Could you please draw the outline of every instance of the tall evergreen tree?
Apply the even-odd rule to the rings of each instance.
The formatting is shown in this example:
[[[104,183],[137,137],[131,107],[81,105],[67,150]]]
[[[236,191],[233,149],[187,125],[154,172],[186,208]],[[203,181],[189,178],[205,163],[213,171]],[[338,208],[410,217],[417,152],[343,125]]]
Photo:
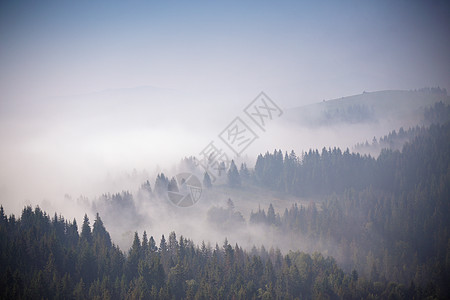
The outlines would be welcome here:
[[[240,169],[239,172],[241,179],[244,182],[248,181],[250,178],[250,171],[249,171],[246,163],[241,163]]]
[[[154,188],[156,195],[161,197],[162,196],[166,195],[167,191],[168,191],[169,179],[162,173],[160,174],[158,174],[156,179],[155,182]]]
[[[98,213],[97,212],[95,222],[94,220],[92,235],[95,241],[96,241],[106,246],[111,246],[111,239],[109,234],[106,230],[102,221]]]
[[[81,235],[81,239],[90,243],[92,240],[92,236],[90,224],[87,214],[85,214],[84,217],[83,222]]]
[[[241,179],[238,171],[236,166],[234,162],[234,160],[232,160],[227,175],[229,187],[240,187],[241,185]]]

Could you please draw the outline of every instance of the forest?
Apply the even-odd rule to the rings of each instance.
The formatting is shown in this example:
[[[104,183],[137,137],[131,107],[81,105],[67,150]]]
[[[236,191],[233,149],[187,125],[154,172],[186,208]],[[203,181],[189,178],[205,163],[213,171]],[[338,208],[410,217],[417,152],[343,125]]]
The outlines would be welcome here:
[[[91,229],[89,218],[85,216],[79,234],[76,220],[69,221],[57,215],[52,218],[38,207],[25,207],[19,220],[12,215],[7,218],[2,206],[0,225],[1,249],[1,299],[221,299],[376,299],[380,298],[393,299],[402,298],[407,299],[437,296],[443,296],[439,287],[431,284],[424,288],[384,281],[371,281],[359,276],[357,270],[347,274],[339,268],[333,258],[317,253],[290,252],[284,255],[277,249],[253,249],[249,253],[237,245],[230,245],[226,239],[221,246],[217,245],[213,248],[203,242],[200,246],[182,236],[178,238],[175,232],[170,233],[167,240],[163,234],[158,245],[153,237],[144,232],[141,238],[136,233],[131,247],[126,254],[113,244],[98,214]]]
[[[239,171],[233,162],[227,174],[228,184],[233,189],[242,189],[249,185],[280,191],[284,193],[321,199],[306,206],[296,204],[282,212],[277,212],[272,205],[265,209],[254,210],[247,219],[249,223],[267,227],[293,239],[306,238],[310,252],[291,251],[283,253],[275,247],[267,251],[263,246],[247,250],[236,244],[231,246],[225,237],[222,245],[193,241],[172,231],[168,236],[154,237],[144,232],[140,237],[136,231],[130,250],[124,251],[114,244],[98,213],[91,227],[89,217],[85,215],[79,231],[77,220],[67,220],[56,214],[52,217],[38,207],[25,206],[19,219],[0,208],[0,247],[1,299],[283,299],[448,299],[450,295],[450,202],[450,122],[425,127],[405,144],[401,150],[383,149],[377,158],[335,148],[309,151],[298,156],[292,151],[283,155],[281,150],[259,155],[253,169],[242,164]],[[208,212],[211,222],[245,222],[245,218],[234,210],[231,198],[227,208],[213,208]],[[126,209],[134,200],[130,192],[102,197],[122,203],[123,207],[116,215],[123,213],[131,218],[135,212]],[[154,193],[163,194],[172,181],[161,173],[156,180]],[[140,192],[152,193],[151,185],[147,182],[142,185]]]
[[[283,300],[450,299],[450,21],[450,1],[152,1],[65,1],[1,0],[0,13],[0,300],[32,299],[229,300]]]

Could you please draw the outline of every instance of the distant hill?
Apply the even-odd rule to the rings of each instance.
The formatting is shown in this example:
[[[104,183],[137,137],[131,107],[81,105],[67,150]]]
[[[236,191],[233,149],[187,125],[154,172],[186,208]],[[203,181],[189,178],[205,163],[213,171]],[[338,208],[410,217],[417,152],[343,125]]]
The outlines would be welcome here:
[[[424,123],[424,110],[435,103],[441,101],[445,104],[450,104],[450,99],[445,89],[435,88],[426,88],[414,91],[391,90],[372,92],[365,92],[359,95],[349,96],[300,107],[295,107],[290,109],[286,109],[284,119],[289,122],[302,126],[311,127],[327,126],[345,123],[349,124],[368,123],[394,123],[399,126],[411,126]]]

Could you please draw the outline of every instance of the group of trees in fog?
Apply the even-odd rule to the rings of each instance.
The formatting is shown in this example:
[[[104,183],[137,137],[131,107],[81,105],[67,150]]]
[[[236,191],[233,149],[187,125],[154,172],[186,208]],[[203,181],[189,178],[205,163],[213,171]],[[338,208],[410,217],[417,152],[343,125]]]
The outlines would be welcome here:
[[[260,154],[253,169],[249,169],[245,163],[241,163],[239,170],[233,159],[228,168],[221,176],[226,176],[226,183],[233,188],[239,188],[248,184],[252,184],[293,195],[303,197],[321,195],[327,195],[331,193],[341,193],[348,189],[362,190],[370,186],[391,191],[394,184],[392,180],[395,167],[391,165],[391,170],[385,170],[390,166],[384,166],[391,158],[399,153],[405,143],[413,141],[417,137],[425,135],[429,131],[427,127],[416,126],[407,130],[401,128],[397,131],[393,131],[378,140],[374,137],[371,143],[357,144],[354,149],[363,151],[369,148],[381,153],[377,158],[370,155],[363,155],[358,152],[352,152],[348,149],[333,148],[311,149],[298,155],[293,151],[284,153],[280,150],[275,150],[271,153]],[[155,179],[153,192],[148,180],[141,188],[147,196],[163,197],[167,192],[168,188],[175,179],[167,177],[164,173],[159,173]],[[425,109],[424,117],[430,123],[443,124],[450,120],[450,106],[438,102],[433,107]],[[183,160],[188,170],[197,170],[195,157],[190,157]],[[203,184],[206,189],[213,186],[211,178],[206,171],[203,177]]]
[[[136,232],[131,248],[126,254],[114,245],[98,213],[92,227],[86,215],[79,234],[76,220],[70,221],[56,215],[52,218],[37,207],[33,210],[30,206],[23,209],[21,217],[17,220],[14,215],[6,216],[2,206],[0,214],[0,274],[0,298],[5,299],[303,299],[341,298],[346,299],[407,298],[437,295],[433,286],[423,289],[414,285],[406,286],[393,283],[369,281],[359,276],[357,272],[345,273],[337,265],[334,259],[317,253],[309,254],[294,251],[283,256],[279,250],[272,249],[268,252],[263,248],[247,252],[237,245],[231,246],[225,238],[224,245],[212,247],[203,243],[199,246],[182,236],[178,239],[173,231],[166,240],[163,234],[158,245],[145,231],[140,239]]]
[[[325,195],[333,192],[340,193],[349,188],[354,187],[361,189],[373,183],[376,160],[370,156],[362,156],[358,153],[351,153],[348,149],[343,152],[338,148],[329,149],[323,148],[321,152],[317,150],[310,150],[303,154],[301,158],[297,157],[294,151],[283,154],[280,150],[276,150],[272,153],[260,154],[257,159],[253,176],[254,182],[258,185],[297,196]]]
[[[369,187],[391,192],[411,188],[411,186],[404,187],[404,182],[399,181],[399,176],[404,176],[407,183],[416,180],[407,168],[415,168],[418,162],[412,158],[406,157],[405,151],[411,151],[411,144],[416,145],[423,139],[439,133],[435,131],[445,132],[446,128],[440,128],[438,124],[446,124],[450,119],[450,106],[438,102],[433,108],[427,109],[425,114],[435,116],[429,119],[437,122],[428,128],[422,127],[411,128],[405,131],[402,127],[398,132],[393,131],[378,141],[374,138],[373,144],[379,144],[382,149],[378,158],[358,153],[351,153],[348,148],[344,151],[338,148],[324,148],[320,151],[311,149],[298,157],[294,151],[284,153],[280,150],[276,150],[272,153],[267,152],[258,156],[253,172],[249,176],[247,169],[246,178],[251,178],[251,183],[297,196],[321,196],[333,193],[340,194],[349,189],[360,191]],[[423,149],[423,151],[441,151],[445,144],[442,142],[433,149]],[[430,155],[421,158],[427,161],[435,160]],[[405,150],[397,151],[401,149],[405,142],[407,143]],[[243,176],[236,173],[235,177]]]
[[[353,104],[355,105],[350,105],[336,108],[330,107],[323,110],[320,117],[315,123],[322,125],[331,125],[337,123],[355,123],[370,122],[375,120],[375,113],[373,108],[365,104]]]
[[[448,171],[450,155],[450,122],[442,125],[433,125],[428,128],[422,127],[391,133],[379,141],[389,141],[399,137],[409,136],[408,141],[401,150],[383,149],[377,158],[335,148],[309,151],[298,157],[294,152],[284,153],[280,150],[258,156],[254,169],[248,169],[244,162],[238,169],[233,160],[227,174],[227,183],[231,188],[242,189],[249,185],[254,185],[288,194],[316,199],[322,204],[311,203],[307,207],[295,205],[283,212],[276,212],[271,204],[267,211],[259,208],[246,217],[229,206],[224,207],[213,206],[208,212],[208,219],[211,224],[216,224],[225,229],[237,224],[245,224],[247,219],[249,223],[273,227],[283,235],[302,238],[308,241],[307,249],[325,251],[337,259],[346,272],[354,269],[374,282],[399,282],[403,284],[414,283],[423,288],[430,285],[444,295],[450,294],[445,284],[450,277],[450,228],[447,216],[450,212],[448,200],[450,196]],[[171,181],[161,173],[156,179],[155,190],[160,180],[162,186]],[[204,182],[213,187],[205,174]]]
[[[52,218],[38,208],[25,207],[19,220],[0,209],[1,298],[66,298],[195,299],[227,299],[354,298],[420,298],[431,296],[444,299],[449,297],[450,261],[450,202],[449,170],[450,162],[450,123],[430,126],[425,134],[418,136],[400,151],[384,150],[377,159],[336,151],[311,152],[305,155],[301,165],[293,155],[283,157],[280,151],[260,157],[258,164],[274,169],[254,168],[253,180],[266,180],[267,187],[277,189],[290,186],[282,181],[274,181],[278,185],[270,185],[270,175],[275,180],[292,168],[294,176],[306,164],[317,179],[323,176],[324,165],[333,164],[335,174],[346,174],[341,167],[351,174],[360,172],[362,168],[372,176],[380,174],[379,180],[364,181],[339,181],[346,184],[329,195],[318,194],[323,201],[319,206],[312,202],[308,207],[294,205],[280,215],[271,204],[267,210],[259,209],[250,215],[248,222],[272,227],[291,238],[306,237],[312,249],[320,249],[335,257],[346,271],[339,268],[333,258],[294,252],[282,255],[278,249],[267,251],[263,248],[246,252],[237,245],[231,247],[226,240],[222,246],[196,245],[190,240],[171,233],[167,242],[163,235],[158,246],[153,238],[144,233],[141,239],[136,233],[130,250],[126,254],[113,244],[98,213],[92,227],[86,215],[79,234],[76,220],[70,221],[56,215]],[[245,222],[244,217],[234,210],[234,204],[230,198],[226,208],[217,208],[212,217],[216,219],[226,214],[235,222]],[[132,199],[130,194],[103,195],[105,201],[117,201],[126,206]],[[336,178],[331,173],[322,178],[331,185]],[[145,182],[141,189],[150,191],[149,183]],[[160,175],[157,180],[171,182],[164,176]]]
[[[423,287],[432,284],[444,295],[450,296],[450,289],[446,283],[450,281],[450,202],[450,122],[442,125],[433,125],[428,128],[418,128],[408,131],[415,135],[401,150],[384,149],[377,158],[334,149],[312,150],[298,158],[294,152],[284,154],[279,150],[259,156],[249,183],[299,196],[308,196],[320,201],[321,205],[311,202],[307,207],[294,205],[283,212],[276,213],[272,205],[266,210],[260,208],[249,215],[249,223],[274,227],[280,234],[290,236],[294,239],[301,236],[307,243],[306,249],[324,251],[336,258],[346,270],[355,269],[375,282],[393,281],[408,284],[412,282]],[[408,135],[406,131],[400,130],[399,135]]]
[[[414,138],[427,132],[427,126],[417,126],[406,129],[405,131],[402,126],[398,131],[394,130],[385,136],[378,139],[374,136],[370,144],[367,140],[363,143],[357,143],[353,148],[354,152],[365,153],[380,153],[381,149],[401,150],[403,146],[406,142],[411,142]],[[438,102],[433,105],[435,106],[425,108],[423,116],[425,124],[429,125],[434,124],[444,124],[450,120],[450,106],[446,105],[442,102]]]
[[[283,194],[305,197],[311,200],[307,206],[295,204],[283,211],[277,211],[271,203],[267,209],[259,207],[246,216],[237,211],[232,200],[228,199],[226,207],[212,206],[207,213],[208,224],[231,229],[235,226],[258,226],[290,239],[304,241],[306,253],[296,251],[282,254],[277,248],[244,250],[238,245],[231,246],[226,239],[221,245],[198,244],[173,232],[160,238],[159,243],[145,232],[141,237],[136,233],[130,249],[124,252],[114,244],[98,213],[92,225],[86,214],[80,228],[75,220],[69,221],[58,215],[50,216],[39,208],[24,207],[20,218],[7,214],[0,205],[0,299],[305,299],[395,299],[450,298],[450,175],[450,109],[438,104],[427,113],[431,118],[440,120],[438,124],[393,132],[378,141],[389,146],[402,139],[406,141],[400,151],[397,147],[387,147],[376,157],[343,151],[339,148],[312,150],[297,156],[294,151],[284,153],[280,150],[259,155],[253,169],[242,163],[239,168],[233,160],[224,174],[229,189],[245,190],[249,185]],[[144,182],[135,196],[129,192],[102,195],[92,203],[92,209],[116,220],[126,220],[137,225],[140,220],[136,201],[162,201],[169,190],[177,185],[176,180],[159,173],[152,188],[150,181]],[[215,188],[206,172],[203,179],[204,188]]]
[[[355,268],[373,280],[392,280],[398,282],[407,283],[412,281],[423,286],[433,280],[446,295],[450,295],[450,289],[446,283],[450,280],[450,212],[450,123],[442,125],[433,125],[424,133],[403,147],[402,152],[389,150],[384,150],[377,159],[336,152],[324,151],[322,155],[310,153],[314,158],[315,168],[308,165],[309,170],[301,170],[306,167],[299,164],[300,174],[315,174],[317,180],[327,181],[327,185],[318,184],[320,199],[324,202],[319,206],[313,203],[306,207],[295,205],[280,215],[270,205],[267,211],[260,209],[250,215],[250,222],[276,227],[281,233],[307,237],[311,248],[326,251],[349,268]],[[334,174],[349,175],[352,180],[344,181],[338,176],[332,177],[333,173],[321,172],[330,161],[338,161],[346,159],[355,164],[334,164]],[[272,161],[282,161],[280,152],[266,156]],[[335,184],[335,189],[331,192],[325,187],[330,184]],[[354,182],[351,174],[362,177]],[[291,163],[285,159],[284,165]],[[279,174],[272,179],[280,179]],[[265,184],[271,183],[269,177]],[[339,170],[341,165],[346,171]],[[329,193],[323,196],[324,190]]]
[[[360,153],[380,153],[382,149],[401,150],[404,144],[413,140],[417,136],[425,134],[427,132],[427,128],[424,126],[415,126],[417,127],[412,127],[405,131],[402,126],[398,131],[394,130],[390,132],[386,135],[378,139],[374,136],[370,144],[367,140],[363,143],[357,143],[353,148],[354,151]]]

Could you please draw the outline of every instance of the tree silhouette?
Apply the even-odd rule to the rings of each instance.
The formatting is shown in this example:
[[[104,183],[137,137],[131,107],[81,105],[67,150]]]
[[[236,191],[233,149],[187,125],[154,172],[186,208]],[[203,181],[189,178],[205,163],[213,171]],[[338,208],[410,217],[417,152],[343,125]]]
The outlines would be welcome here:
[[[234,188],[242,186],[241,185],[241,179],[238,171],[236,166],[234,162],[234,160],[232,160],[227,174],[228,182],[229,186]]]

